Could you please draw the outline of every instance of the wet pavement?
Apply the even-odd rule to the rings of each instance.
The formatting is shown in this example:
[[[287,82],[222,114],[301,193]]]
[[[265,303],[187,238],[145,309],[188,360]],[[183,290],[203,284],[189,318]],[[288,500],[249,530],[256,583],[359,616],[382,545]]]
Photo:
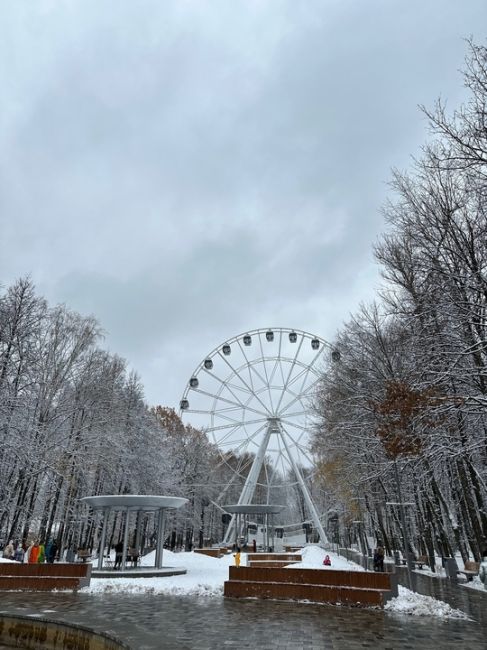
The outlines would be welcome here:
[[[220,648],[264,650],[356,650],[366,648],[381,650],[402,650],[421,649],[448,650],[452,649],[487,650],[486,624],[487,608],[487,594],[452,586],[446,581],[418,576],[418,591],[431,593],[470,614],[472,621],[434,619],[394,614],[381,611],[301,603],[158,595],[106,595],[75,593],[37,593],[3,592],[0,597],[0,611],[16,614],[40,616],[54,620],[76,623],[115,635],[137,650],[212,650]]]

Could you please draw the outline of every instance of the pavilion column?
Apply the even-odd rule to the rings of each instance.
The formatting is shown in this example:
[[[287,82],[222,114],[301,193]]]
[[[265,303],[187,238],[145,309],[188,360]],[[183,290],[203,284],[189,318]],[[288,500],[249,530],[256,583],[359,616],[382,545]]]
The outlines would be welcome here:
[[[106,531],[108,523],[109,513],[109,508],[105,508],[103,511],[103,520],[102,531],[99,549],[98,565],[98,569],[101,570],[103,566],[103,560],[104,552],[106,537]]]
[[[158,528],[157,537],[156,552],[155,565],[158,569],[162,568],[163,551],[164,533],[164,526],[165,512],[164,508],[160,508],[158,515]]]
[[[129,526],[130,518],[130,511],[128,507],[126,509],[126,516],[124,533],[123,544],[122,563],[121,568],[122,572],[126,567],[126,561],[128,545]]]
[[[141,554],[140,544],[141,544],[141,531],[144,519],[144,514],[142,510],[137,511],[136,528],[136,532],[135,547],[136,553]]]

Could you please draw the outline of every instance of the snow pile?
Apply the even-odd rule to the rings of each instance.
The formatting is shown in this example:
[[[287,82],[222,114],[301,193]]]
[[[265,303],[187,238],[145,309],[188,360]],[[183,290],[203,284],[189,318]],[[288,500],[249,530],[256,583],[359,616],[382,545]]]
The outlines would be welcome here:
[[[284,568],[294,568],[334,570],[361,571],[365,570],[361,566],[342,557],[332,552],[326,551],[318,545],[307,545],[302,550],[302,561],[297,563],[291,564]],[[323,561],[326,555],[330,556],[331,566],[327,566],[323,565]]]
[[[399,594],[397,598],[394,598],[387,602],[384,608],[386,611],[419,616],[432,616],[447,619],[451,618],[462,619],[470,618],[463,612],[452,607],[443,601],[438,600],[429,596],[422,595],[411,591],[405,587],[399,586]]]
[[[472,589],[482,591],[487,591],[486,587],[484,585],[480,579],[478,575],[473,577],[473,580],[466,583],[461,586],[463,586]]]
[[[18,563],[14,560],[13,560],[5,558],[0,557],[0,563]]]
[[[220,596],[223,592],[223,584],[228,578],[228,567],[235,562],[232,553],[219,559],[192,552],[188,553],[174,553],[165,549],[164,554],[164,567],[185,567],[188,574],[162,577],[146,578],[92,578],[90,586],[83,589],[84,593],[140,593],[211,596]],[[153,553],[142,558],[142,565],[153,566],[155,558]]]

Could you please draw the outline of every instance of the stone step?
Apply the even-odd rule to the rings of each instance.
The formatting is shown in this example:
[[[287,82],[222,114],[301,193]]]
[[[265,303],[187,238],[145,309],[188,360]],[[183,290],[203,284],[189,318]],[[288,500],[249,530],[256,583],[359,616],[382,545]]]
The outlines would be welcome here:
[[[247,553],[247,561],[287,561],[287,563],[293,562],[299,562],[303,560],[301,554],[295,553]]]
[[[284,568],[257,568],[245,566],[237,567],[229,566],[229,580],[257,582],[273,582],[297,584],[311,584],[331,586],[346,586],[369,589],[392,590],[397,596],[397,578],[394,574],[359,571],[348,571],[328,569]]]
[[[340,603],[361,606],[383,606],[388,599],[398,594],[397,577],[392,574],[356,571],[343,571],[324,569],[316,569],[261,567],[229,567],[229,580],[225,582],[224,591],[225,596],[240,598],[265,598],[300,600],[308,600],[319,602]]]
[[[274,568],[282,568],[292,564],[296,563],[296,561],[281,560],[253,560],[251,561],[247,560],[247,567]]]
[[[314,602],[322,602],[360,606],[371,606],[382,607],[391,594],[383,590],[338,586],[267,582],[259,582],[231,580],[224,583],[224,593],[225,597],[295,600],[308,600]]]
[[[220,558],[226,553],[225,549],[215,548],[200,548],[202,549],[197,548],[199,549],[194,549],[194,552],[198,554],[202,554],[208,556],[216,558]]]
[[[35,564],[12,562],[2,562],[0,565],[0,576],[36,576],[71,577],[89,577],[92,566],[90,563],[55,563],[51,564],[45,563],[39,564]]]

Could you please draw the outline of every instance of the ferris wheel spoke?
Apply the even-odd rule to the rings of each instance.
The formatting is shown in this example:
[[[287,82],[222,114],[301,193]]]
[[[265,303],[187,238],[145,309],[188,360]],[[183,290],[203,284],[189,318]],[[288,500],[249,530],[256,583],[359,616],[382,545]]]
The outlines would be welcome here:
[[[243,440],[240,445],[239,444],[236,448],[232,448],[232,449],[235,453],[240,452],[242,448],[243,448],[247,449],[250,445],[250,443],[257,444],[253,442],[255,437],[257,437],[264,429],[267,425],[265,424],[260,427],[252,434]]]
[[[300,409],[306,411],[308,410],[304,401],[306,397],[306,393],[295,393],[292,391],[288,390],[289,395],[290,399],[285,405],[281,407],[279,414],[280,417],[287,417],[287,413],[288,409],[292,407]]]
[[[286,432],[290,438],[292,438],[294,445],[294,446],[298,448],[301,443],[301,440],[309,430],[305,427],[301,429],[300,427],[299,433],[297,436],[293,435],[291,435],[290,431],[283,426],[283,428]],[[285,425],[286,423],[291,430],[295,425],[295,423],[291,423],[284,421]]]
[[[238,425],[232,430],[225,432],[220,439],[220,442],[224,444],[225,440],[234,434],[236,434],[240,429],[245,428],[240,425]],[[253,421],[257,424],[259,423],[259,420],[257,420]]]
[[[244,409],[240,406],[229,406],[229,407],[213,409],[209,411],[205,411],[205,413],[210,413],[219,412],[217,413],[224,412],[222,413],[231,412],[237,412],[241,413]]]
[[[312,466],[314,463],[313,459],[309,456],[308,452],[304,446],[300,444],[300,439],[303,434],[297,439],[290,435],[290,434],[285,427],[282,427],[282,431],[284,435],[286,435],[290,442],[295,446],[299,453],[303,455],[310,464]]]
[[[236,420],[223,413],[217,411],[213,411],[212,414],[214,418],[219,418],[223,420],[227,421],[231,423],[235,426],[241,426],[242,424],[242,420]]]
[[[250,368],[257,378],[258,378],[262,385],[262,387],[265,387],[267,383],[265,377],[264,377],[260,374],[255,366],[255,363],[252,363],[250,367]]]
[[[303,425],[296,423],[292,423],[292,426],[304,431],[308,431],[309,429],[309,428]],[[281,420],[281,422],[285,422],[285,420]]]
[[[301,388],[301,392],[304,391],[307,380],[310,372],[321,378],[321,374],[318,369],[314,368],[314,365],[319,357],[321,356],[325,348],[322,345],[319,350],[307,367],[307,371],[302,383]]]
[[[278,356],[277,358],[274,365],[274,366],[270,375],[269,382],[272,387],[276,373],[276,372],[280,363],[280,359]]]
[[[226,436],[220,440],[220,446],[225,447],[223,446],[230,447],[230,451],[231,450],[235,449],[235,445],[237,445],[237,448],[248,440],[245,436],[245,438],[233,438],[227,442],[226,443],[226,439],[229,435],[230,434],[226,434]]]
[[[268,393],[271,407],[271,411],[274,412],[274,408],[273,404],[272,395],[270,388],[269,376],[267,370],[266,357],[264,353],[263,348],[261,335],[260,331],[258,336],[261,353],[262,363],[266,380],[266,386]]]
[[[286,413],[285,418],[288,419],[291,417],[298,417],[304,415],[308,415],[309,413],[309,411],[305,410],[300,410],[302,411],[298,411],[290,413]]]
[[[284,376],[284,371],[283,367],[282,358],[279,359],[280,363],[280,374],[282,382],[283,389],[285,388],[286,380]],[[278,407],[276,408],[279,408],[279,404]]]
[[[230,382],[232,375],[227,379],[223,379],[215,373],[208,369],[204,368],[204,372],[221,384],[219,385],[229,388],[229,387],[244,392],[248,394],[252,394],[253,390],[245,386],[239,386]],[[236,377],[236,372],[234,374]],[[235,396],[237,400],[238,398]]]
[[[228,380],[223,380],[214,374],[206,370],[207,373],[220,382],[221,387],[216,397],[219,398],[221,397],[223,391],[226,389],[235,400],[240,404],[242,408],[246,408],[246,404],[240,399],[239,395],[235,393],[235,390],[239,390],[246,393],[252,397],[254,393],[246,387],[242,388],[233,384]]]
[[[306,387],[306,381],[310,372],[316,377],[321,379],[322,376],[318,369],[305,366],[296,374],[288,384],[287,388],[296,384],[303,376],[303,382],[301,385],[300,392],[304,391]]]
[[[236,373],[235,369],[233,367],[229,362],[227,358],[219,351],[218,353],[220,357],[229,367],[232,371],[232,372]],[[264,409],[267,414],[270,415],[270,414],[266,405],[265,404],[253,390],[253,394],[257,400],[261,405]],[[246,382],[241,375],[237,375],[241,382],[245,385],[247,389],[251,390],[250,386]]]
[[[251,365],[248,358],[244,348],[241,343],[240,339],[237,339],[237,342],[243,356],[246,362],[249,376],[249,380],[252,392],[254,392],[254,387],[251,369]]]
[[[221,396],[222,395],[215,395],[212,393],[203,390],[199,388],[194,388],[193,392],[206,396],[214,400],[217,400],[251,412],[255,413],[259,415],[267,416],[268,414],[267,412],[263,412],[253,408],[239,401],[237,402]]]
[[[294,356],[292,359],[287,377],[284,383],[283,389],[283,393],[282,393],[277,406],[277,412],[279,412],[281,405],[283,396],[289,384],[290,379],[294,369],[296,365],[297,360],[300,353],[303,342],[305,337],[302,335]]]
[[[291,388],[290,387],[295,385],[303,376],[306,378],[309,371],[308,368],[304,367],[293,377],[291,381],[289,381],[287,385],[287,389]]]
[[[315,385],[319,383],[320,379],[321,378],[318,378],[307,387],[305,392],[301,392],[297,397],[287,404],[285,408],[280,411],[281,415],[285,413],[285,411],[302,398],[308,395],[311,397],[311,392]]]
[[[246,422],[239,422],[236,424],[225,424],[206,427],[204,430],[208,433],[212,433],[216,431],[222,431],[229,428],[236,428],[253,425],[263,423],[261,422],[267,423],[267,418],[261,418],[254,420],[250,420]]]
[[[207,433],[212,433],[216,431],[222,431],[226,429],[231,428],[235,429],[240,426],[242,425],[240,423],[236,425],[232,424],[225,424],[205,427],[204,430]]]

